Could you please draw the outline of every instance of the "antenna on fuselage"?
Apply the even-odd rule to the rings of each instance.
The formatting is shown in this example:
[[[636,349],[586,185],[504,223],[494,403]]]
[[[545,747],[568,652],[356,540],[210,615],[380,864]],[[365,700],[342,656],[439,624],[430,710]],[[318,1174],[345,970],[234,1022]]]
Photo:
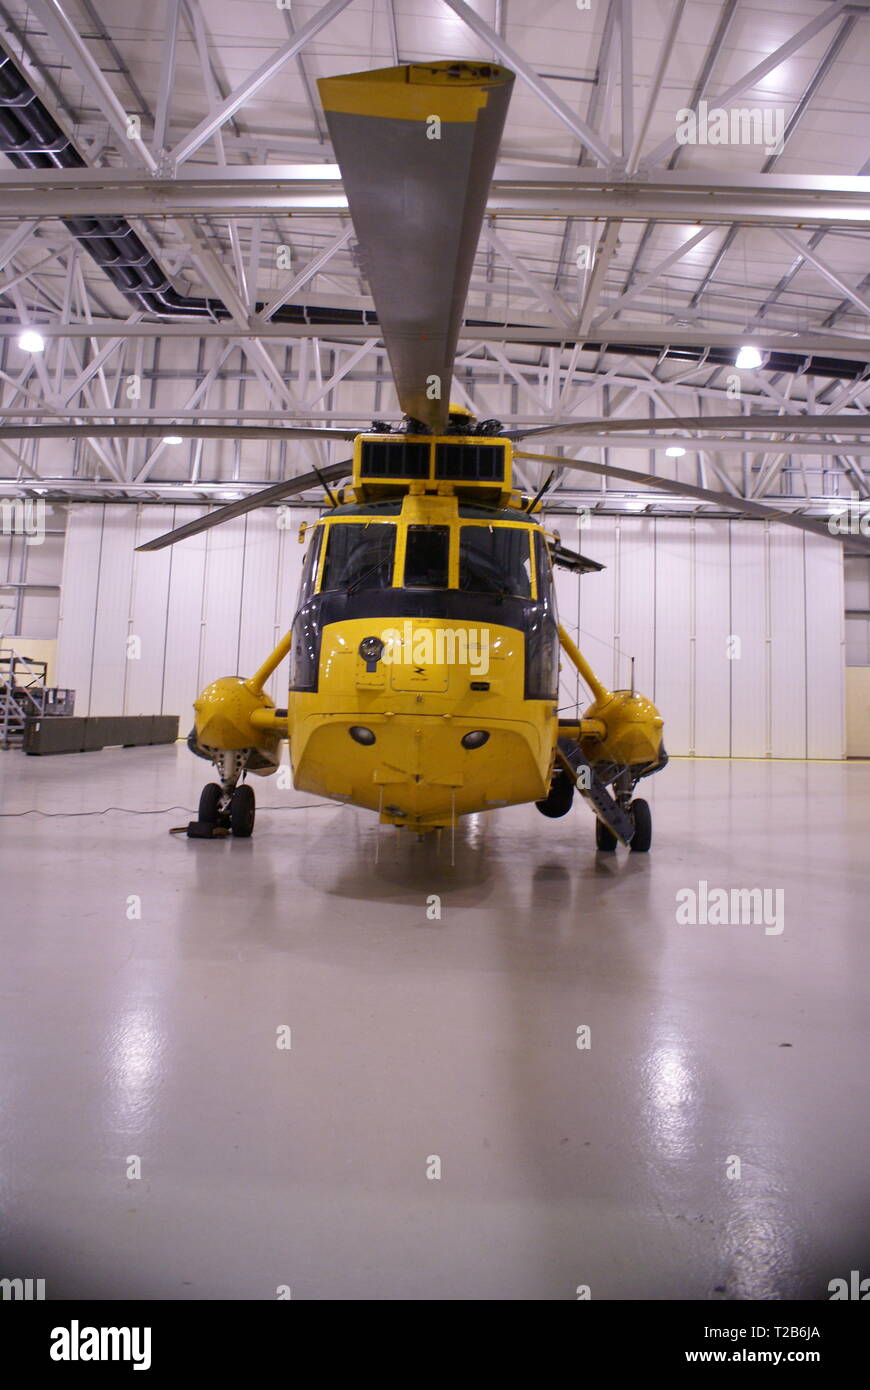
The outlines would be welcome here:
[[[332,491],[328,483],[322,475],[319,469],[314,464],[312,471],[314,472],[324,488],[333,508],[339,505],[338,499]]]
[[[544,494],[549,488],[555,476],[555,468],[550,473],[535,495],[524,509],[527,514],[531,514],[537,504]]]

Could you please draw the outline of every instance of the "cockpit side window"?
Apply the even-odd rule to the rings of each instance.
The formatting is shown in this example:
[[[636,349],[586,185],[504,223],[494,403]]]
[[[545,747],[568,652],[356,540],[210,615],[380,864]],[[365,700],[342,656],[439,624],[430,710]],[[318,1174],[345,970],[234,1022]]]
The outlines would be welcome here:
[[[396,527],[387,523],[332,523],[329,528],[323,572],[320,587],[320,591],[341,590],[351,593],[364,589],[383,589],[391,586],[396,542]]]
[[[531,561],[528,529],[524,527],[489,525],[465,525],[460,529],[459,589],[472,592],[510,595],[531,598]]]
[[[537,588],[538,600],[542,602],[548,602],[554,613],[556,609],[555,594],[555,585],[553,581],[552,567],[544,534],[538,530],[534,536],[535,547]]]
[[[323,537],[323,526],[317,526],[314,532],[303,560],[301,579],[297,605],[297,611],[305,605],[313,594]]]

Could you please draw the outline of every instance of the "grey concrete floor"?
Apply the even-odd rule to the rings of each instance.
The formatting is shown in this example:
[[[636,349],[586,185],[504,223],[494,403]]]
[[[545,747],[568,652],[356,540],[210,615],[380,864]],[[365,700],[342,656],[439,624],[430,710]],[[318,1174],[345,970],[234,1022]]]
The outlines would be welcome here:
[[[252,841],[202,842],[168,836],[189,813],[2,819],[2,1072],[0,1076],[0,1277],[46,1277],[48,1297],[273,1299],[281,1285],[301,1299],[573,1299],[584,1284],[594,1299],[825,1299],[830,1279],[870,1271],[866,1100],[870,765],[675,760],[649,787],[656,836],[650,856],[595,855],[592,818],[583,805],[554,822],[526,806],[471,819],[457,832],[454,869],[448,846],[396,838],[363,812],[323,804],[255,778],[261,812]],[[38,759],[0,753],[2,812],[194,807],[205,768],[181,746]],[[781,934],[757,924],[687,926],[676,920],[676,893],[704,881],[713,887],[784,889]],[[290,1028],[290,1049],[277,1047],[278,1029]]]

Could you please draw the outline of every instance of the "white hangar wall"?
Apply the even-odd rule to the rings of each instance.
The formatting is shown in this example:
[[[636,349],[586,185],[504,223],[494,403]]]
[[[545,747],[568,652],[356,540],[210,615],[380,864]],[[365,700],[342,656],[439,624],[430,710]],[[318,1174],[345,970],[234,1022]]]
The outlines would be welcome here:
[[[567,545],[606,565],[604,572],[575,576],[559,570],[557,581],[561,619],[604,682],[614,688],[629,688],[634,655],[636,688],[654,700],[665,717],[666,745],[670,753],[728,757],[839,758],[844,756],[844,655],[843,554],[837,543],[779,525],[747,521],[591,517],[587,526],[564,514],[545,518]],[[563,663],[563,705],[577,700],[576,686],[566,675]]]
[[[601,573],[579,576],[557,572],[560,618],[607,685],[628,687],[634,655],[636,688],[654,699],[666,718],[666,743],[670,753],[728,757],[837,758],[844,756],[844,602],[842,549],[833,542],[781,526],[745,521],[593,517],[586,526],[570,513],[545,518],[566,544],[607,565]],[[77,689],[77,714],[178,713],[185,732],[193,698],[207,681],[221,675],[253,672],[291,623],[304,548],[298,542],[299,524],[320,515],[316,509],[292,509],[290,529],[279,529],[276,509],[254,513],[161,552],[136,555],[134,546],[198,514],[188,507],[89,504],[71,508],[64,560],[56,682]],[[561,704],[569,709],[586,695],[563,665]],[[281,667],[270,692],[283,704]],[[142,654],[128,656],[128,637],[139,637]]]
[[[278,642],[292,620],[304,548],[298,541],[300,523],[319,517],[318,508],[292,510],[289,529],[278,527],[278,508],[247,515],[161,551],[137,555],[134,547],[202,514],[196,508],[149,505],[89,504],[70,508],[62,582],[57,657],[58,684],[76,689],[76,714],[161,713],[180,714],[183,734],[192,722],[192,701],[207,681],[227,674],[252,674]],[[284,667],[267,687],[279,704],[286,703],[279,688]]]

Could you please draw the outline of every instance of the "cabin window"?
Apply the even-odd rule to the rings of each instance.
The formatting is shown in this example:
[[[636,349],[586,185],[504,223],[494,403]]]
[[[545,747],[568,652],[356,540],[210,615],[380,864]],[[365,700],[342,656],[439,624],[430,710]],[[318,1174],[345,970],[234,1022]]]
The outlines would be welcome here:
[[[407,533],[404,586],[412,588],[447,588],[449,580],[450,528],[445,526],[408,525]]]
[[[531,598],[531,565],[529,532],[526,528],[494,525],[468,525],[462,527],[460,533],[459,586],[461,590],[482,593],[509,595]]]
[[[352,593],[364,589],[383,589],[391,586],[395,551],[396,530],[394,525],[382,523],[332,523],[329,529],[320,591],[343,590]]]

